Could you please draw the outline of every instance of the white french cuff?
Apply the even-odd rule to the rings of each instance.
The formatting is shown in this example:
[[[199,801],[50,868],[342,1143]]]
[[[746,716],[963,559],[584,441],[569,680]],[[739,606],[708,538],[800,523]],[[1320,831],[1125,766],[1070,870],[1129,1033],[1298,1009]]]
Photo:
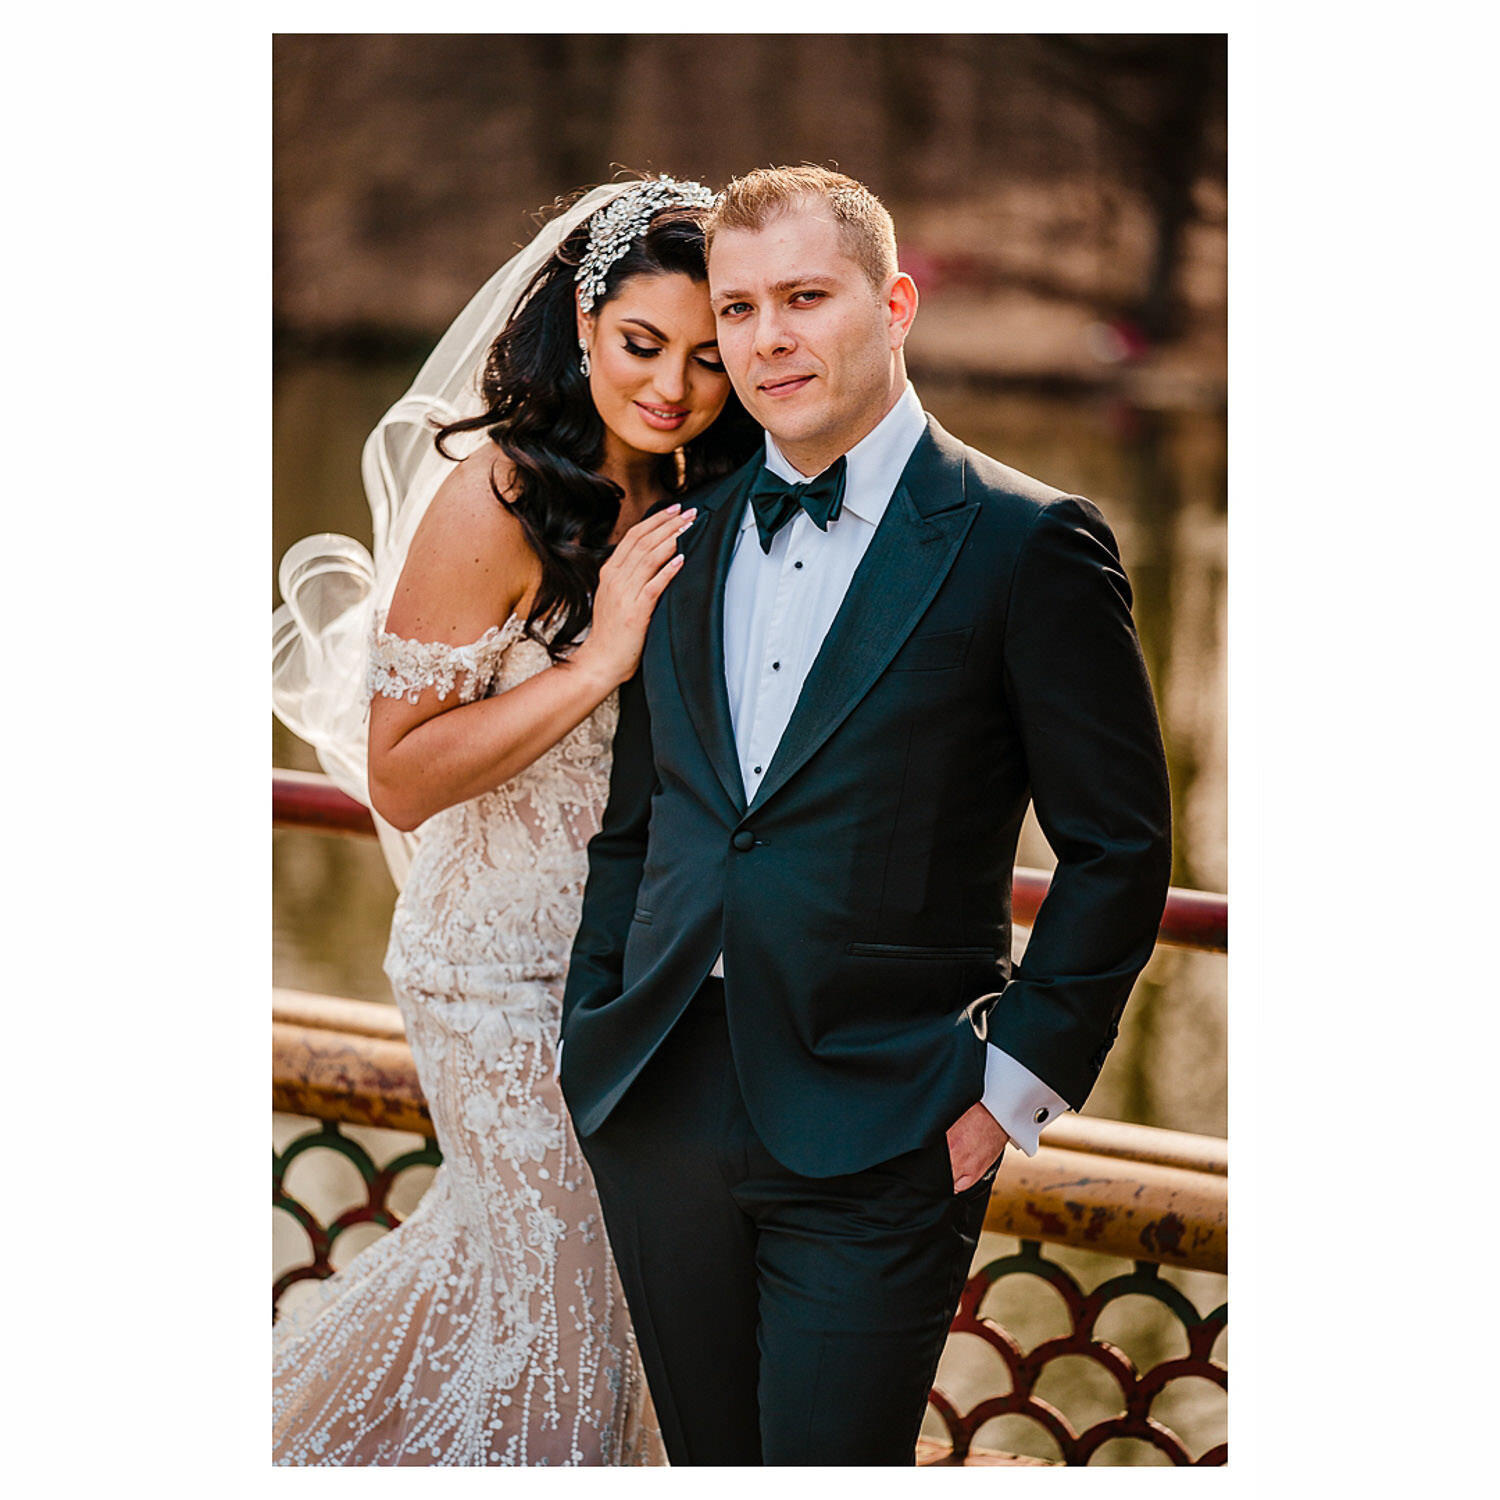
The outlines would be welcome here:
[[[981,1102],[1014,1143],[1029,1157],[1036,1153],[1041,1129],[1070,1108],[1065,1100],[1022,1064],[993,1043],[987,1043],[984,1091]]]

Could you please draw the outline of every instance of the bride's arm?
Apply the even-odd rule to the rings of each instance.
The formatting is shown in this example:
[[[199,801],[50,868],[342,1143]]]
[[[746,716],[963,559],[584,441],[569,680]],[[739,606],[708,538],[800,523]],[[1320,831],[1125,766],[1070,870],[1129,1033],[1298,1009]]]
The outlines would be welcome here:
[[[571,656],[496,697],[460,703],[457,688],[424,687],[415,701],[376,694],[371,703],[368,746],[369,788],[374,809],[398,829],[409,830],[448,807],[501,785],[540,757],[588,716],[635,669],[655,601],[679,567],[675,541],[684,521],[674,508],[651,517],[630,530],[602,571],[590,636]],[[386,632],[407,640],[457,647],[476,642],[490,627],[503,624],[534,590],[541,569],[517,521],[498,503],[489,485],[490,456],[482,451],[458,466],[439,491],[416,533],[386,618]]]

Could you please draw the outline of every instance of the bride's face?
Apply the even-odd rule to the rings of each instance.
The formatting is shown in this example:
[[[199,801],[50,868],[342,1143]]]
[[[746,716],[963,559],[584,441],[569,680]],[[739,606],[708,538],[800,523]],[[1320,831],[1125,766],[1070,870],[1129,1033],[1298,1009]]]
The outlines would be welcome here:
[[[589,345],[591,397],[612,439],[632,451],[667,454],[699,436],[720,414],[731,388],[719,356],[715,320],[710,309],[707,285],[682,274],[634,275],[591,317],[579,314],[579,332]]]

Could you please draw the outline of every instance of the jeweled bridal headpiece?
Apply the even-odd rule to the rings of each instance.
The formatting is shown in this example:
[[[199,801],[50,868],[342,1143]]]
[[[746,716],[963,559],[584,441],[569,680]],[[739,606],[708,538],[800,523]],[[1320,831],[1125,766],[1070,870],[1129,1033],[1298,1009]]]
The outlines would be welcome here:
[[[584,313],[591,312],[597,299],[603,294],[610,268],[628,249],[658,211],[669,206],[710,207],[716,195],[697,181],[680,181],[664,175],[629,186],[591,217],[588,245],[574,278],[580,289],[579,306]]]

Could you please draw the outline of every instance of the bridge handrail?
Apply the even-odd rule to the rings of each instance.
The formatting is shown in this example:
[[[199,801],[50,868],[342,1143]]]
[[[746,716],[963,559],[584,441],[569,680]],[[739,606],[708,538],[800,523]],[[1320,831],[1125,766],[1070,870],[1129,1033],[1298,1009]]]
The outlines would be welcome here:
[[[322,774],[274,768],[272,772],[273,826],[372,836],[376,832],[370,812]],[[1170,888],[1158,938],[1159,944],[1203,951],[1227,952],[1227,895],[1174,887]],[[1014,869],[1012,902],[1014,919],[1026,926],[1033,921],[1050,884],[1051,873],[1044,870],[1019,866]]]
[[[1034,1158],[1012,1152],[997,1175],[985,1228],[1026,1239],[1073,1245],[1134,1260],[1223,1272],[1227,1261],[1227,1149],[1223,1140],[1090,1117],[1068,1116],[1051,1126]],[[399,1015],[393,1006],[277,988],[273,993],[273,1110],[319,1119],[433,1135],[432,1123]]]

